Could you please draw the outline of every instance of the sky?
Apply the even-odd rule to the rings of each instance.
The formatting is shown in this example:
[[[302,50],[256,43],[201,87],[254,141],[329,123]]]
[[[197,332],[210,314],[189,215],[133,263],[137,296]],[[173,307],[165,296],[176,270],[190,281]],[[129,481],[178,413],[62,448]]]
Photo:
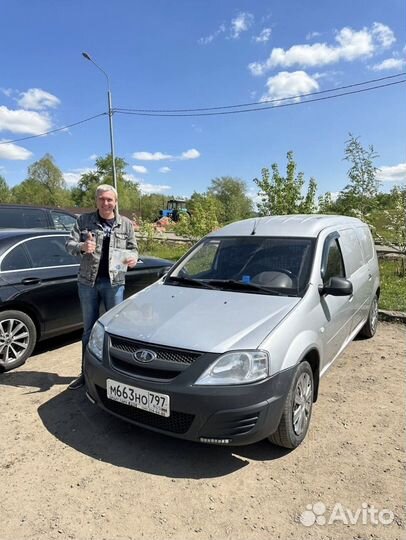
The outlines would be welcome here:
[[[258,193],[253,179],[261,176],[261,169],[276,163],[285,172],[287,151],[291,151],[307,182],[313,176],[318,183],[318,194],[340,192],[348,182],[344,148],[351,132],[365,148],[372,144],[378,155],[375,161],[383,192],[406,181],[405,131],[406,123],[406,84],[392,84],[406,79],[406,33],[405,0],[309,0],[114,0],[1,0],[0,26],[3,45],[0,49],[0,174],[11,188],[27,178],[27,168],[47,153],[51,154],[70,188],[76,184],[82,174],[95,167],[95,158],[110,153],[106,76],[81,54],[84,50],[108,74],[112,96],[115,154],[127,161],[127,177],[140,185],[142,192],[189,197],[194,191],[205,192],[213,179],[228,175],[244,180],[253,199]],[[136,111],[175,111],[179,112],[127,114]],[[359,90],[391,84],[374,90]]]

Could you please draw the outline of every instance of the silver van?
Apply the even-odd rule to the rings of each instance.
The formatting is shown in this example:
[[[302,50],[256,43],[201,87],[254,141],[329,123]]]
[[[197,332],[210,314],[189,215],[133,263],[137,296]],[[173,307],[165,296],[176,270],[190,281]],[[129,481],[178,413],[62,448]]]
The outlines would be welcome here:
[[[303,441],[308,430],[313,404],[317,399],[320,380],[338,356],[357,334],[372,338],[377,328],[380,287],[378,264],[373,241],[367,225],[357,219],[341,216],[294,215],[250,219],[234,223],[208,235],[195,245],[162,279],[131,297],[101,317],[94,327],[85,356],[85,373],[88,398],[107,411],[121,418],[152,430],[189,440],[222,445],[243,445],[267,438],[273,443],[288,448],[295,448]]]

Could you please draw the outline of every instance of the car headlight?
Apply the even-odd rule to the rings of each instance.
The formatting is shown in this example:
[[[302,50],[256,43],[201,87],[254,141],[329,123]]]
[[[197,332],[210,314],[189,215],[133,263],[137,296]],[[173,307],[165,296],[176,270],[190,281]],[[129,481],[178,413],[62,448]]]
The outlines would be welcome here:
[[[246,384],[261,380],[269,376],[269,354],[265,351],[235,351],[224,354],[208,367],[195,383],[197,385],[223,385]]]
[[[101,323],[97,321],[94,325],[89,339],[88,346],[90,351],[98,360],[102,360],[103,349],[104,335],[105,332],[104,327]]]

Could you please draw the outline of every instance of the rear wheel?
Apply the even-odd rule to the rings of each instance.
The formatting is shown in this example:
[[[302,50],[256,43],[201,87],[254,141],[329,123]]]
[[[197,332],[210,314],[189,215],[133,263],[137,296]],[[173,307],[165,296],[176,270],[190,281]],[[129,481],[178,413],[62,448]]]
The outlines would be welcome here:
[[[368,316],[368,318],[365,324],[360,331],[359,335],[366,338],[372,338],[375,334],[377,329],[378,321],[378,297],[379,296],[375,295],[372,302]]]
[[[19,311],[9,310],[0,313],[0,369],[7,371],[24,364],[31,354],[36,343],[37,334],[35,325],[30,317],[24,313]]]
[[[313,373],[310,365],[306,360],[299,364],[292,382],[291,387],[287,396],[283,412],[277,431],[268,437],[269,441],[279,446],[292,449],[300,445],[307,433],[310,422],[313,400],[314,388]]]

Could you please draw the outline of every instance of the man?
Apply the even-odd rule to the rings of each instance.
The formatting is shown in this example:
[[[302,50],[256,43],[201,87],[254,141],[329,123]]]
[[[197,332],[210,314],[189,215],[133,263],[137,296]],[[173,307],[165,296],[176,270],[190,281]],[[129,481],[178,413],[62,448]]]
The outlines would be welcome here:
[[[67,242],[65,247],[71,255],[81,255],[81,260],[78,278],[78,288],[84,326],[82,341],[82,371],[79,377],[69,385],[69,389],[78,389],[84,385],[83,362],[84,352],[90,337],[92,327],[100,315],[100,307],[103,302],[106,311],[123,302],[125,279],[125,273],[111,267],[111,262],[113,254],[117,249],[130,251],[125,260],[127,267],[132,268],[137,264],[138,250],[132,222],[128,219],[118,214],[116,210],[117,200],[117,193],[114,187],[104,184],[98,186],[96,190],[96,203],[97,211],[79,216]]]

